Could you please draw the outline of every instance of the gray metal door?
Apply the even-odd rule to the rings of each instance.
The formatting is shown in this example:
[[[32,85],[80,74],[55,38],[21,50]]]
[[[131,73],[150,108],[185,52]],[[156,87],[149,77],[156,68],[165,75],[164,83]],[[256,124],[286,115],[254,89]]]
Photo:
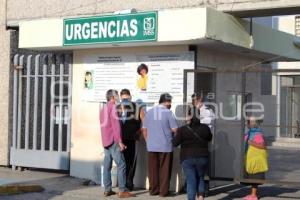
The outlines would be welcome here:
[[[23,167],[44,168],[48,169],[69,170],[70,151],[71,107],[71,77],[72,67],[71,62],[72,56],[64,54],[59,56],[53,55],[17,55],[14,56],[13,93],[13,120],[12,143],[10,153],[10,164],[14,167],[18,166]]]

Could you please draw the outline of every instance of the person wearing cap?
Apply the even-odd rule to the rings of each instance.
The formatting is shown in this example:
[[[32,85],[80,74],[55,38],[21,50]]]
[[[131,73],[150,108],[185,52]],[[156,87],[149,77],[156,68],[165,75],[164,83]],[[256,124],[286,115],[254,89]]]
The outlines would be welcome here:
[[[190,108],[192,112],[192,114],[196,116],[201,115],[199,116],[201,124],[205,124],[208,125],[212,130],[213,121],[215,117],[215,116],[212,110],[206,106],[203,102],[203,98],[202,95],[195,93],[191,96],[192,98],[192,107]]]
[[[171,176],[173,156],[173,148],[172,141],[173,135],[176,131],[178,126],[175,118],[171,110],[170,111],[172,99],[171,94],[165,93],[161,95],[159,101],[159,105],[152,108],[147,112],[144,119],[142,128],[144,137],[146,141],[148,154],[148,174],[150,186],[150,195],[159,195],[160,197],[164,197],[168,196]]]

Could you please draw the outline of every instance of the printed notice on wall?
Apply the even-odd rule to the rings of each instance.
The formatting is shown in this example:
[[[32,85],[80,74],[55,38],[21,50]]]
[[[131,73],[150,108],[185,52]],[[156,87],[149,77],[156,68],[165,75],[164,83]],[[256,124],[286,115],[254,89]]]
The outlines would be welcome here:
[[[84,84],[84,93],[82,96],[85,101],[106,102],[105,95],[107,90],[111,89],[115,89],[120,92],[124,87],[130,90],[134,101],[140,101],[152,103],[158,102],[160,94],[167,92],[173,96],[173,102],[183,102],[183,97],[184,69],[194,69],[194,56],[193,52],[185,52],[187,53],[158,54],[136,55],[117,55],[113,56],[93,55],[86,57],[84,61],[85,65]]]

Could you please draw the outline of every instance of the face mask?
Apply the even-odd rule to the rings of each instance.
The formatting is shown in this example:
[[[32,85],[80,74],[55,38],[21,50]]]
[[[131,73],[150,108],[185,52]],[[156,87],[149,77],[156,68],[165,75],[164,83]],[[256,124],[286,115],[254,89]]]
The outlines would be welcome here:
[[[127,98],[125,98],[123,99],[122,100],[123,103],[128,103],[129,101],[129,99]]]
[[[124,100],[123,98],[121,104],[124,105],[129,105],[130,104],[130,100],[126,98]]]
[[[171,109],[171,105],[167,105],[166,108]]]

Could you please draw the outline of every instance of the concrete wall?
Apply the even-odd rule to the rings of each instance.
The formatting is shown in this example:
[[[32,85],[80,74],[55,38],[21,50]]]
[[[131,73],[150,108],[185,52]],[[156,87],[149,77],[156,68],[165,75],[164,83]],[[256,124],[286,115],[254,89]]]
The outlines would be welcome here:
[[[10,53],[11,49],[10,46],[11,31],[6,31],[5,24],[5,5],[5,0],[0,0],[0,57],[0,77],[1,81],[0,88],[0,95],[1,99],[0,104],[0,165],[8,165],[9,151],[8,152],[9,146],[9,91],[10,69]]]
[[[296,10],[290,8],[299,7],[299,2],[292,0],[259,0],[261,1],[254,0],[186,0],[182,1],[178,0],[158,0],[154,2],[146,0],[125,0],[121,1],[117,0],[104,1],[94,0],[79,0],[75,1],[63,0],[54,0],[50,1],[44,0],[36,0],[24,1],[8,0],[8,19],[11,24],[20,20],[26,20],[36,18],[49,18],[65,16],[93,15],[107,13],[111,13],[118,10],[122,10],[131,8],[135,8],[139,11],[173,8],[199,7],[210,6],[222,11],[224,11],[242,16],[265,15],[273,15],[281,13],[282,15],[284,10],[296,13]],[[270,13],[270,9],[273,9],[272,14]]]

